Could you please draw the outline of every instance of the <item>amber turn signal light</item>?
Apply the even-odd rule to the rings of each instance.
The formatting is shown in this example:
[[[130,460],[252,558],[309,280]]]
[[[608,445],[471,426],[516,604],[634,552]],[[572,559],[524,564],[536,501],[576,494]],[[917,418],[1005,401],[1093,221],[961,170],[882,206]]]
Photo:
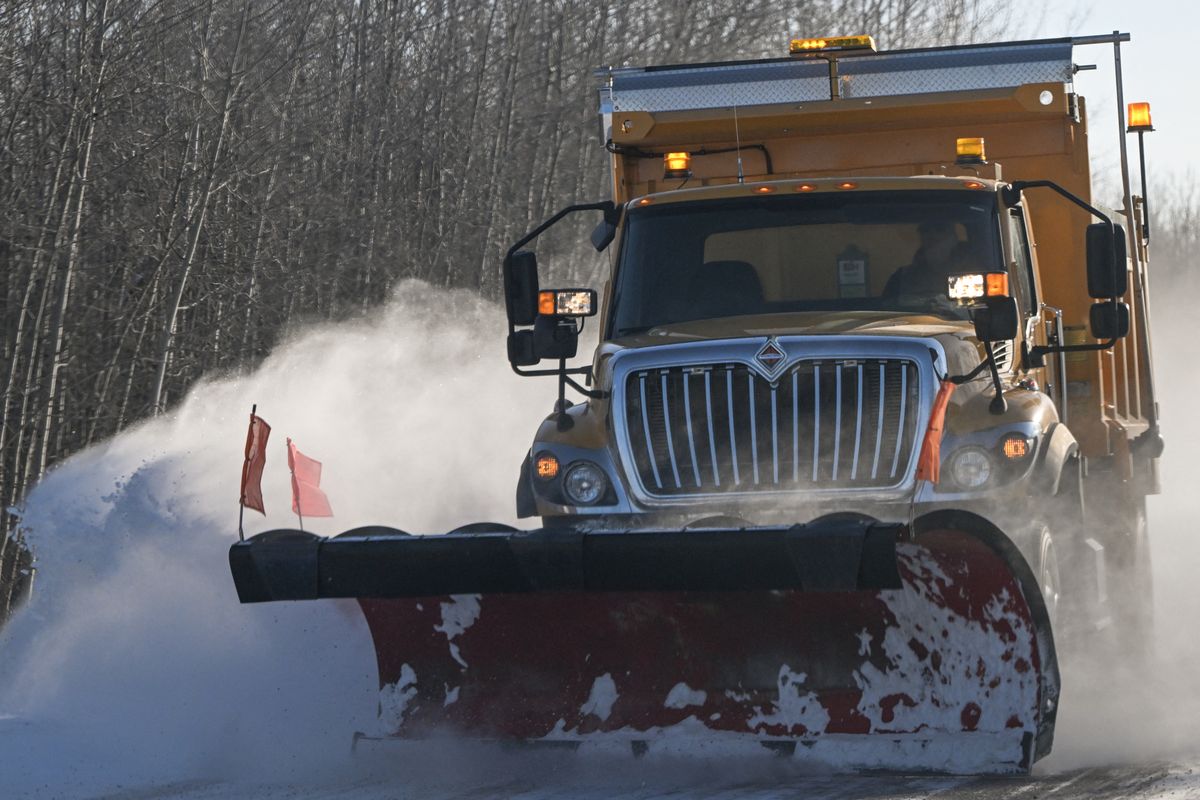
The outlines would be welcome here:
[[[1025,458],[1031,451],[1030,442],[1026,437],[1019,435],[1010,435],[1003,440],[1002,451],[1005,457],[1010,460],[1017,460]]]
[[[543,453],[537,457],[535,464],[536,473],[537,477],[543,480],[548,480],[557,477],[560,467],[557,459],[553,454]]]

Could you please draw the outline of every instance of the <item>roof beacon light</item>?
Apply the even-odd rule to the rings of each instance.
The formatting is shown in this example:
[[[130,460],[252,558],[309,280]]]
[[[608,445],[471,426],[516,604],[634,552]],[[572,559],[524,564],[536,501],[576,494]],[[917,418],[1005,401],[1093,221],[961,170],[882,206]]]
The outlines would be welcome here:
[[[991,272],[955,275],[948,276],[948,294],[951,299],[962,301],[970,301],[988,297],[1007,296],[1009,291],[1008,274],[1004,272]]]
[[[956,146],[956,163],[962,165],[975,165],[987,163],[984,137],[966,137],[957,139]]]
[[[817,55],[833,52],[856,51],[868,51],[875,52],[877,48],[873,37],[868,35],[828,37],[800,39],[791,39],[789,46],[789,53],[794,56]]]
[[[1127,132],[1149,132],[1154,130],[1152,123],[1150,104],[1147,102],[1138,102],[1128,104],[1128,123]]]
[[[686,179],[691,177],[692,173],[690,169],[690,153],[686,152],[669,152],[664,155],[664,179]]]

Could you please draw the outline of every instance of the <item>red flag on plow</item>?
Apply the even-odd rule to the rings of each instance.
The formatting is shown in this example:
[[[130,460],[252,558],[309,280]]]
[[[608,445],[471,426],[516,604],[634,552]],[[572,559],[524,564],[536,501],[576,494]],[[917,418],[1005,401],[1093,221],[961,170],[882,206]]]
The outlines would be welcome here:
[[[289,467],[292,473],[292,482],[293,494],[292,511],[302,517],[331,517],[333,514],[327,497],[319,487],[321,472],[321,463],[302,454],[289,437],[287,441]]]
[[[269,425],[252,411],[249,424],[245,448],[245,457],[241,479],[240,502],[242,506],[251,508],[265,514],[261,485],[261,480],[265,465],[265,450],[271,429]]]

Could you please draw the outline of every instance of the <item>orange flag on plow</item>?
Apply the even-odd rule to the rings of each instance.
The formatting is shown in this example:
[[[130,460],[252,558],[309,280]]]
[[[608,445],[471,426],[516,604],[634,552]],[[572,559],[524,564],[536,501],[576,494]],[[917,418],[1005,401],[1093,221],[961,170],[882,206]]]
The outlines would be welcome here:
[[[916,478],[936,484],[940,478],[940,448],[943,432],[945,415],[950,398],[956,385],[949,380],[943,380],[932,408],[928,427],[923,440],[916,472]]]
[[[329,517],[333,515],[328,499],[320,488],[321,462],[311,459],[300,452],[289,437],[287,441],[289,467],[292,473],[293,502],[291,509],[301,517]]]
[[[245,457],[242,474],[240,500],[241,505],[265,514],[261,485],[262,476],[265,465],[265,451],[271,428],[265,421],[257,416],[254,408],[251,413],[245,448]]]

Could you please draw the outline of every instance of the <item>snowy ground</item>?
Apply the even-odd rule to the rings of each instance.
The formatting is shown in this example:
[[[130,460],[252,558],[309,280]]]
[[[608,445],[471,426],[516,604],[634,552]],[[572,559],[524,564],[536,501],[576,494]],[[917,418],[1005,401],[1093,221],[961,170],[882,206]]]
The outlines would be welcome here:
[[[518,380],[506,369],[502,338],[478,333],[503,330],[500,312],[464,293],[447,305],[444,295],[410,283],[372,320],[312,331],[274,353],[256,374],[202,384],[173,415],[150,422],[61,464],[33,493],[23,516],[39,558],[34,600],[0,636],[0,798],[219,798],[318,799],[750,797],[1200,798],[1200,695],[1191,668],[1200,658],[1194,620],[1200,617],[1193,565],[1200,563],[1200,505],[1186,453],[1200,437],[1200,423],[1167,417],[1166,494],[1150,503],[1160,644],[1152,674],[1129,674],[1113,664],[1067,664],[1055,751],[1026,779],[814,775],[771,756],[749,761],[592,759],[581,754],[499,754],[444,746],[349,753],[350,734],[373,726],[378,695],[372,646],[356,605],[345,602],[238,605],[225,556],[235,533],[237,484],[247,415],[252,402],[274,427],[264,485],[269,517],[249,519],[248,532],[292,524],[283,442],[287,435],[325,465],[323,481],[338,517],[311,524],[322,535],[381,520],[416,532],[445,530],[467,521],[509,517],[513,481],[531,432],[550,402],[551,383]],[[1200,389],[1193,373],[1163,372],[1164,408]],[[480,414],[480,387],[504,387]],[[1164,359],[1184,337],[1158,336]],[[429,311],[449,305],[458,309],[453,324]]]

